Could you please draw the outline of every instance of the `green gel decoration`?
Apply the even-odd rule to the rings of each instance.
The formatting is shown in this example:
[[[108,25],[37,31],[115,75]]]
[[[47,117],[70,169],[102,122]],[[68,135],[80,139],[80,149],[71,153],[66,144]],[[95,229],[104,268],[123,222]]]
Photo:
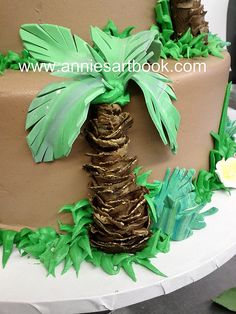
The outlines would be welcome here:
[[[127,88],[130,80],[134,80],[140,87],[144,94],[148,111],[165,145],[169,144],[174,153],[177,149],[176,139],[180,121],[179,113],[172,104],[172,100],[176,99],[174,92],[168,84],[169,80],[157,73],[146,73],[142,70],[137,73],[137,65],[141,66],[150,61],[158,61],[162,47],[158,39],[158,30],[152,30],[145,31],[129,36],[132,28],[126,29],[121,36],[111,21],[105,32],[96,27],[91,27],[91,36],[95,49],[78,36],[72,34],[70,30],[61,26],[46,24],[27,24],[21,26],[20,35],[26,48],[38,62],[51,63],[56,63],[56,71],[52,74],[70,79],[68,81],[51,84],[44,88],[32,102],[27,115],[26,128],[29,132],[27,141],[36,162],[49,162],[68,155],[71,150],[73,143],[80,133],[81,128],[86,121],[90,105],[104,103],[108,104],[117,103],[124,106],[131,100]],[[69,73],[64,73],[62,66],[66,63],[71,66]],[[95,71],[95,64],[102,65],[101,71]],[[85,63],[90,65],[86,72],[79,70],[84,68]],[[112,71],[107,71],[106,64]],[[129,64],[136,64],[133,69]],[[79,69],[73,65],[78,64]]]
[[[219,58],[223,58],[223,55],[221,53],[225,47],[230,45],[230,43],[222,41],[218,36],[211,33],[207,34],[199,34],[198,36],[194,37],[191,33],[190,29],[180,38],[176,40],[172,37],[174,30],[171,18],[169,7],[169,0],[158,0],[155,8],[157,25],[153,25],[150,29],[155,29],[159,31],[159,39],[162,44],[161,57],[165,59],[170,58],[177,60],[184,58],[205,57],[211,55],[215,56]],[[208,44],[206,44],[204,39],[207,35],[208,39]]]

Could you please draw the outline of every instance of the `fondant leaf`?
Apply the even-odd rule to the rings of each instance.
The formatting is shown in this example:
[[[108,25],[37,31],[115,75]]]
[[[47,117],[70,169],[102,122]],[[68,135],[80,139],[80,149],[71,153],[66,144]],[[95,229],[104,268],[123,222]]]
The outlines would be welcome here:
[[[172,99],[176,99],[175,94],[171,87],[164,82],[160,80],[158,75],[157,77],[155,73],[141,71],[132,75],[132,79],[139,85],[143,92],[146,102],[147,108],[152,120],[156,127],[160,135],[162,140],[165,145],[169,144],[173,152],[177,152],[177,132],[179,127],[180,121],[180,115],[176,108],[172,105]]]
[[[32,128],[27,138],[27,140],[33,155],[36,162],[47,162],[65,156],[69,154],[73,143],[79,134],[82,127],[87,117],[91,101],[101,94],[104,93],[105,89],[101,79],[88,78],[81,81],[70,81],[59,83],[54,83],[49,85],[41,91],[31,104],[28,112],[26,124],[26,129]]]
[[[103,30],[106,33],[115,37],[122,38],[126,38],[131,36],[131,32],[133,31],[134,27],[132,26],[125,28],[123,32],[119,32],[118,28],[112,20],[109,20],[107,24]],[[160,41],[157,39],[155,39],[152,43],[148,51],[152,52],[154,53],[154,57],[150,59],[149,60],[153,62],[157,62],[159,60],[161,52],[162,45]]]
[[[35,59],[42,62],[51,63],[55,63],[59,65],[63,63],[73,64],[74,63],[90,63],[93,58],[86,42],[77,36],[72,34],[70,29],[61,26],[49,24],[25,24],[21,26],[20,32],[20,36],[26,48]]]
[[[154,54],[157,54],[155,59],[158,60],[159,56],[159,52],[156,46],[152,47],[156,49],[149,54],[149,49],[158,34],[157,30],[143,31],[129,37],[123,38],[118,38],[110,35],[104,32],[97,27],[91,27],[91,35],[92,39],[96,46],[99,50],[99,54],[102,56],[104,61],[110,64],[111,68],[115,64],[126,65],[125,72],[121,67],[121,71],[113,71],[114,80],[121,75],[127,72],[128,64],[134,61],[141,63],[139,64],[146,63],[150,58],[154,58]]]

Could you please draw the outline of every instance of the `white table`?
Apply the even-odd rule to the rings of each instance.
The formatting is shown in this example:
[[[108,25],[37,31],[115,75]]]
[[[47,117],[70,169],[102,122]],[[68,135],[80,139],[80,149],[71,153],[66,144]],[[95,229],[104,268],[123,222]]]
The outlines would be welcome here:
[[[123,271],[118,276],[111,276],[87,263],[83,264],[78,279],[73,270],[61,277],[59,268],[56,278],[46,276],[45,268],[33,259],[21,258],[16,250],[4,271],[0,267],[0,313],[21,314],[71,314],[105,310],[111,310],[126,306],[169,293],[198,280],[212,272],[221,266],[236,254],[236,191],[233,191],[231,196],[223,192],[216,193],[210,206],[219,207],[219,212],[213,216],[207,217],[207,227],[200,231],[195,231],[194,235],[185,241],[172,242],[169,254],[160,254],[153,262],[160,270],[167,274],[169,278],[162,278],[138,266],[134,266],[138,280],[135,284]]]

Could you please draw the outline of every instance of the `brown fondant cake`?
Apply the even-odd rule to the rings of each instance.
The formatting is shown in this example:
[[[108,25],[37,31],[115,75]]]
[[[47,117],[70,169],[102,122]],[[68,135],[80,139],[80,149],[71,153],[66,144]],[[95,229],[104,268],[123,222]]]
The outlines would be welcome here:
[[[25,139],[27,131],[24,131],[25,119],[29,104],[39,91],[48,83],[59,79],[50,76],[46,73],[22,73],[9,70],[0,80],[0,143],[1,147],[0,162],[1,167],[0,192],[0,227],[4,225],[18,227],[23,226],[38,227],[44,225],[56,225],[57,210],[65,203],[70,203],[87,196],[87,187],[88,179],[81,167],[89,160],[85,154],[89,149],[82,134],[77,140],[69,157],[47,164],[36,164],[33,160]],[[175,61],[170,61],[169,68],[171,73],[166,73],[173,81],[173,87],[177,95],[178,100],[175,104],[181,115],[181,124],[178,136],[179,149],[176,155],[172,154],[167,147],[163,145],[148,115],[141,92],[133,85],[131,103],[124,109],[132,113],[134,120],[134,126],[129,134],[131,140],[130,149],[131,154],[138,156],[139,164],[153,170],[152,178],[162,179],[167,167],[192,167],[198,170],[202,168],[208,168],[208,154],[213,142],[209,135],[210,131],[217,130],[220,118],[225,89],[228,78],[230,62],[229,54],[225,51],[223,60],[212,56],[188,60],[192,64],[202,62],[206,64],[206,72],[183,72],[179,73],[174,70]],[[0,20],[0,52],[9,49],[20,50],[22,46],[18,34],[20,25],[26,23],[54,23],[69,27],[83,38],[88,39],[89,35],[89,25],[103,26],[108,18],[112,18],[121,28],[131,24],[138,26],[137,30],[147,29],[151,24],[155,22],[153,8],[156,1],[139,0],[137,6],[137,1],[129,0],[114,1],[106,0],[95,1],[91,0],[81,1],[71,0],[66,2],[62,1],[25,1],[21,5],[18,0],[14,0],[9,3],[3,3],[4,18]],[[7,29],[1,25],[10,25]]]

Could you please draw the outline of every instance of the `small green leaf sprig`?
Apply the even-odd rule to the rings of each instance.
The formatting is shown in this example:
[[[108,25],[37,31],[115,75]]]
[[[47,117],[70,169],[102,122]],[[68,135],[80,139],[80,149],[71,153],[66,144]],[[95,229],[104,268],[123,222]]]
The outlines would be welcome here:
[[[141,173],[141,167],[137,167],[134,171],[136,178],[136,183],[147,188],[149,192],[145,195],[145,199],[147,200],[149,208],[149,212],[152,222],[152,231],[154,233],[161,229],[164,234],[168,234],[171,240],[178,241],[184,240],[192,235],[194,230],[199,230],[206,227],[205,218],[206,217],[214,214],[219,210],[213,207],[208,210],[203,210],[207,202],[202,202],[199,204],[196,200],[197,195],[193,181],[195,173],[194,169],[187,170],[185,169],[175,168],[172,173],[170,169],[167,169],[163,182],[157,181],[150,183],[148,181],[151,171]]]
[[[20,65],[26,64],[30,66],[29,68],[30,68],[38,62],[29,54],[29,52],[25,49],[19,54],[13,51],[9,50],[6,55],[0,53],[0,75],[4,75],[3,74],[7,68],[8,69],[19,70]]]

